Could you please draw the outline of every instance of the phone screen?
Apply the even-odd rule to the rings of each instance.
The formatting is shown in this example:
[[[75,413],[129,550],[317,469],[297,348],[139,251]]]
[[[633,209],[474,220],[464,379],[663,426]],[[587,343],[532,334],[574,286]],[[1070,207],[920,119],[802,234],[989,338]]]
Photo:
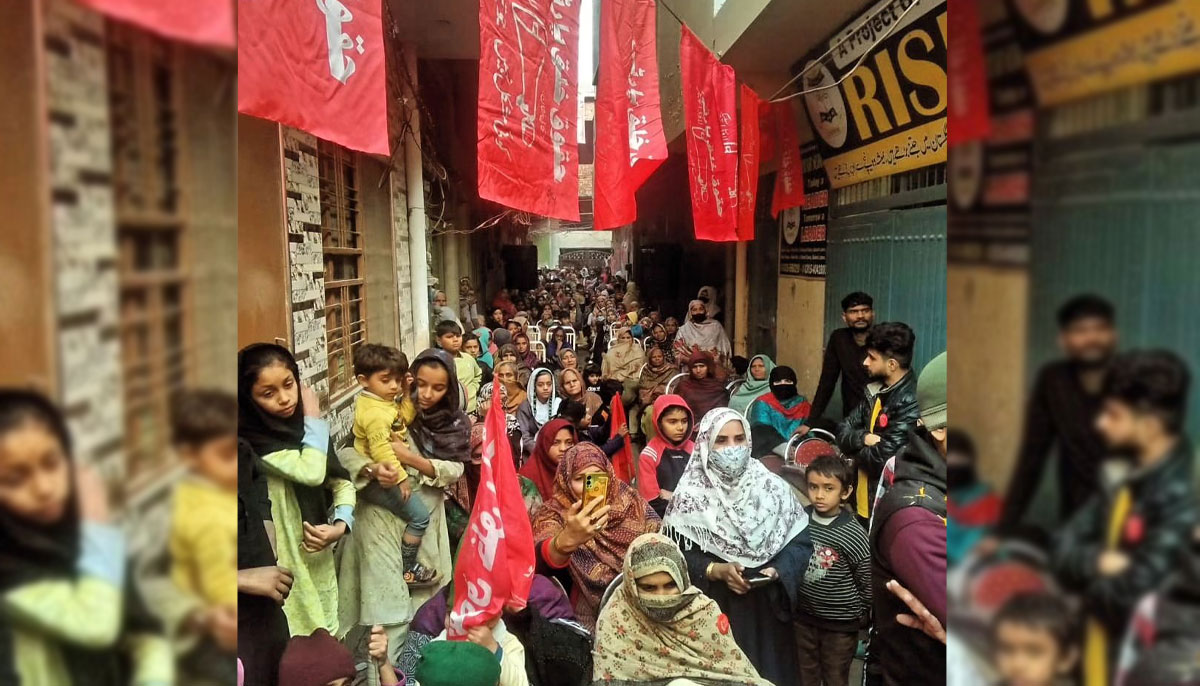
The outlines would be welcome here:
[[[766,576],[758,576],[747,580],[748,585],[753,589],[768,585],[776,580],[774,577]]]
[[[609,480],[608,474],[587,474],[584,481],[583,504],[585,507],[594,499],[604,500],[606,497]]]

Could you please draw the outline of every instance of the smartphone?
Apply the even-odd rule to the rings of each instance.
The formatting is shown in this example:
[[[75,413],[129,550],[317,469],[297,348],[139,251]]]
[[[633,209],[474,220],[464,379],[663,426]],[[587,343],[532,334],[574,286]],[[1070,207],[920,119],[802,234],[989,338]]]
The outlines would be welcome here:
[[[583,506],[585,507],[593,500],[597,499],[602,500],[606,499],[607,491],[610,477],[606,474],[597,473],[585,475],[583,495]]]
[[[778,580],[775,577],[762,575],[746,580],[751,589],[754,589],[766,586]]]

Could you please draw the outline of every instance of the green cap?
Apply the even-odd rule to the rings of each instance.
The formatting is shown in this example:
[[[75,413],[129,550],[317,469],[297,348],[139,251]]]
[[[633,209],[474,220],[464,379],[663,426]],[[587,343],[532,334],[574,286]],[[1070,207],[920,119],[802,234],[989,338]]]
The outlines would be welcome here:
[[[917,385],[917,399],[921,419],[925,427],[931,430],[942,429],[947,426],[947,393],[946,388],[947,366],[947,352],[942,352],[928,363],[921,372]]]
[[[495,654],[479,645],[466,641],[439,640],[429,643],[422,649],[420,659],[415,671],[416,680],[423,686],[496,686],[500,679],[501,668]]]

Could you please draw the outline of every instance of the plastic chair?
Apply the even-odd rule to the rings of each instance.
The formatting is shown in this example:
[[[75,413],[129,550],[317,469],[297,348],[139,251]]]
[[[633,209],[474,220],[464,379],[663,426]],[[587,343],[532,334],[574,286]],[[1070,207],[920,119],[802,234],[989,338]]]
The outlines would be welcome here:
[[[601,600],[599,604],[598,610],[602,610],[618,588],[620,587],[623,581],[623,573],[619,573],[609,585],[602,596]]]
[[[669,395],[674,393],[675,386],[684,378],[689,375],[686,373],[680,373],[670,379],[667,383],[665,389],[665,393]]]
[[[535,326],[526,327],[525,334],[532,342],[541,340],[541,331],[540,327],[535,325]]]
[[[730,396],[737,391],[740,387],[746,383],[745,379],[738,379],[730,382],[726,387],[726,391]]]
[[[544,343],[539,340],[531,340],[530,343],[531,348],[542,362],[546,362],[547,356],[547,349]]]

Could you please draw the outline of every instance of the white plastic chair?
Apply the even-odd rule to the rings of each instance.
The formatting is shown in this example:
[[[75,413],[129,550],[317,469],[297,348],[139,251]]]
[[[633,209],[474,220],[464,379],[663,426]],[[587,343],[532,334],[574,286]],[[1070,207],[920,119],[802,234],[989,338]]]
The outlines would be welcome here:
[[[539,340],[531,340],[530,343],[531,348],[542,362],[546,362],[547,356],[547,350],[545,344]]]
[[[567,343],[573,350],[576,346],[576,332],[573,326],[563,325],[559,328],[564,328]]]
[[[684,378],[688,376],[688,373],[680,373],[670,379],[667,383],[665,389],[665,393],[669,395],[674,394],[675,386]]]
[[[618,588],[620,588],[623,581],[623,573],[619,573],[608,586],[603,595],[599,604],[598,610],[602,610]]]

